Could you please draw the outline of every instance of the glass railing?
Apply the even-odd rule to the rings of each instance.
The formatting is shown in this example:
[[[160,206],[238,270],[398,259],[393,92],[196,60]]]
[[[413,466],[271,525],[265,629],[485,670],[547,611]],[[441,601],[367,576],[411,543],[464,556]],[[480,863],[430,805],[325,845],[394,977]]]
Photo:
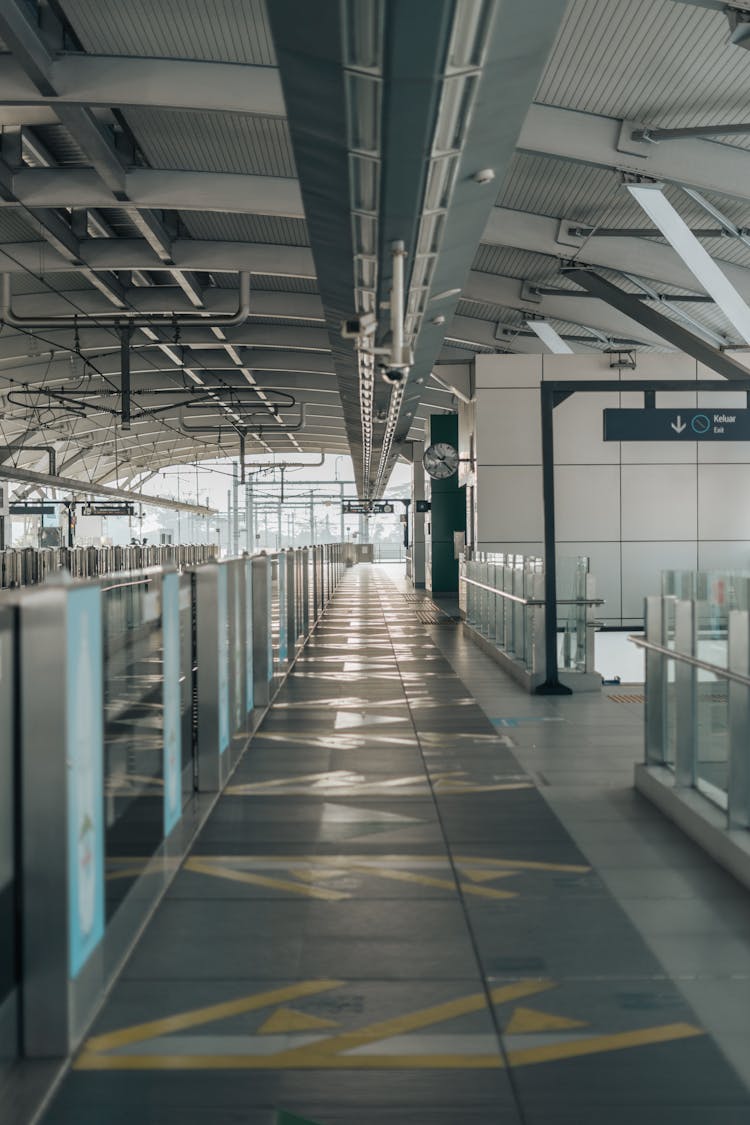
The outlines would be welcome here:
[[[539,557],[500,553],[478,553],[473,558],[461,560],[459,603],[467,625],[527,676],[532,687],[546,676],[545,637],[545,578],[543,560]],[[603,603],[595,597],[594,579],[589,572],[589,558],[559,559],[558,568],[557,629],[558,633],[558,666],[562,672],[592,674],[594,667],[594,607]]]
[[[750,719],[750,614],[749,608],[750,574],[683,574],[670,571],[662,583],[666,590],[704,594],[704,598],[684,598],[671,593],[646,599],[646,635],[630,638],[646,652],[646,765],[669,769],[678,788],[694,788],[726,814],[729,828],[750,825],[747,788],[748,726]]]
[[[32,589],[4,594],[0,602],[0,1068],[20,1051],[30,1057],[65,1056],[79,1039],[100,998],[233,769],[284,676],[331,597],[345,569],[343,546],[336,544],[191,566],[152,568],[84,582],[58,577]],[[18,990],[19,941],[24,949],[24,987]],[[20,839],[24,858],[22,880],[17,871],[16,844]],[[22,1019],[15,1006],[21,994]]]
[[[3,1083],[3,1072],[15,1059],[17,1046],[19,963],[20,955],[17,919],[17,901],[18,889],[16,841],[16,788],[18,781],[17,749],[14,729],[15,715],[14,695],[15,625],[14,610],[0,606],[0,1087]]]

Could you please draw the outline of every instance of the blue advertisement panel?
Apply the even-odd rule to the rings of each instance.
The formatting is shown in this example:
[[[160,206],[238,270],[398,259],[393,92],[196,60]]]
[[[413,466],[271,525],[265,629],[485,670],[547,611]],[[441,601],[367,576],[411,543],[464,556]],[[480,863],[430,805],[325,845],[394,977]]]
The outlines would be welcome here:
[[[221,564],[218,568],[217,580],[218,654],[217,652],[218,687],[219,752],[224,753],[229,746],[230,736],[229,705],[229,660],[227,568]]]
[[[168,836],[180,818],[182,810],[181,768],[182,764],[181,731],[180,662],[179,574],[164,574],[162,586],[163,683],[163,769],[164,791],[163,823],[164,837]]]
[[[287,605],[287,555],[281,552],[278,557],[278,594],[279,616],[279,662],[286,662],[288,649],[286,603]]]
[[[68,863],[69,971],[71,978],[75,979],[104,935],[104,840],[102,630],[101,597],[98,587],[71,590],[68,594],[66,744],[68,767]]]
[[[245,560],[244,569],[245,593],[245,647],[246,705],[248,713],[254,708],[253,659],[253,594],[252,571],[252,562],[249,558]]]

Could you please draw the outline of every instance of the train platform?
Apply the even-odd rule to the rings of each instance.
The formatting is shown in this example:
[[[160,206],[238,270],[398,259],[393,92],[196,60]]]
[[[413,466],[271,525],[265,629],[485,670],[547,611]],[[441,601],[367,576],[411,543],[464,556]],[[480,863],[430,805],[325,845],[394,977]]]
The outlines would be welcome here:
[[[325,1125],[632,1125],[744,1125],[750,1118],[746,1048],[750,1006],[750,912],[745,893],[632,791],[632,768],[642,742],[642,697],[625,689],[565,699],[529,697],[462,636],[461,625],[389,567],[360,565],[349,570],[137,945],[41,1120],[53,1125],[266,1125],[297,1120]]]

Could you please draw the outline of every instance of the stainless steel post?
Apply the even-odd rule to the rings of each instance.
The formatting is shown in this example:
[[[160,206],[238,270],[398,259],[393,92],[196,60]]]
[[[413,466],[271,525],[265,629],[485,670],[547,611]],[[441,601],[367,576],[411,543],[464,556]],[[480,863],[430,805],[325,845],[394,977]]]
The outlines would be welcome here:
[[[309,634],[310,628],[310,581],[309,576],[310,554],[310,549],[306,546],[300,553],[300,562],[302,574],[302,610],[301,631],[306,638]]]
[[[696,778],[697,741],[696,716],[697,673],[695,667],[680,661],[676,661],[675,676],[676,721],[675,780],[677,787],[694,787]],[[677,601],[675,608],[675,652],[696,656],[696,624],[695,603],[691,601]]]
[[[272,631],[272,585],[271,562],[267,555],[259,555],[250,560],[252,571],[252,642],[253,664],[253,693],[255,706],[267,706],[270,701],[270,686],[273,676]]]
[[[287,576],[286,605],[280,608],[280,612],[286,612],[287,643],[288,647],[287,660],[292,662],[296,652],[297,634],[297,620],[296,605],[297,591],[296,558],[297,552],[293,547],[286,552],[287,564]]]
[[[645,688],[646,692],[645,715],[645,761],[647,765],[665,765],[665,715],[667,676],[667,659],[658,653],[646,649],[645,660]],[[659,596],[645,597],[644,613],[646,640],[658,645],[664,645],[664,630],[663,599]]]
[[[312,589],[313,623],[317,622],[320,614],[320,607],[319,603],[320,593],[320,579],[319,570],[320,548],[313,546],[311,554],[312,566]]]

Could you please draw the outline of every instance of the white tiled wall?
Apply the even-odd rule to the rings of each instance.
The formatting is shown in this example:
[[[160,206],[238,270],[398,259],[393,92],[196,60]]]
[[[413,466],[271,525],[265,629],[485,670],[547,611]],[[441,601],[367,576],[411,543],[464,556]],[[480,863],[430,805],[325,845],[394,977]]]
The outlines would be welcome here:
[[[555,408],[556,512],[558,556],[589,554],[600,594],[607,599],[600,617],[613,624],[634,624],[641,618],[644,595],[659,592],[660,570],[677,568],[750,569],[750,443],[604,443],[601,411],[607,407],[642,407],[642,394],[626,390],[632,379],[683,380],[707,379],[713,376],[689,357],[676,353],[639,355],[637,371],[610,370],[608,356],[479,355],[475,365],[476,408],[474,412],[478,549],[542,553],[543,523],[538,386],[550,379],[620,380],[623,393],[576,394]],[[717,392],[657,392],[656,407],[747,406],[746,396],[717,379]],[[464,425],[471,425],[472,412],[466,412]]]

